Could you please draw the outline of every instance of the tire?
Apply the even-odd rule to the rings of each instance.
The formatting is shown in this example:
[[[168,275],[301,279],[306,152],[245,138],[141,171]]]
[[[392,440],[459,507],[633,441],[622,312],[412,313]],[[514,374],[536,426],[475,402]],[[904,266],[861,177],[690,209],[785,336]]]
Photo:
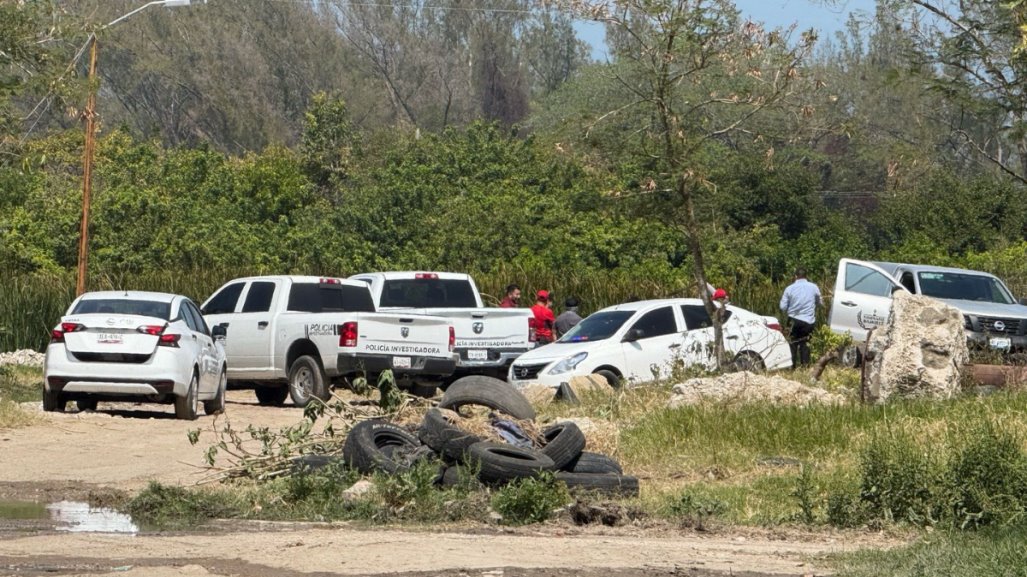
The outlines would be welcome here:
[[[481,405],[506,414],[516,419],[531,420],[535,418],[536,414],[529,401],[511,384],[494,378],[478,375],[471,375],[457,380],[450,385],[442,397],[438,407],[457,411],[465,405]]]
[[[46,412],[64,412],[66,403],[61,394],[57,392],[48,390],[44,386],[43,391],[43,410]]]
[[[281,386],[263,386],[257,385],[254,390],[259,405],[266,406],[281,406],[286,398],[289,394],[287,387]]]
[[[208,415],[222,414],[225,410],[225,397],[227,386],[227,380],[226,369],[223,368],[220,375],[217,393],[214,399],[203,401],[204,413]]]
[[[580,456],[586,444],[586,438],[577,425],[572,422],[562,422],[547,428],[542,431],[545,443],[541,451],[553,460],[555,468],[561,470],[569,463]]]
[[[98,401],[96,399],[89,398],[83,399],[76,400],[76,405],[79,412],[90,411],[95,411],[98,405]]]
[[[613,371],[604,369],[595,372],[594,374],[604,377],[607,381],[610,386],[615,389],[619,389],[622,385],[621,378],[615,373]]]
[[[439,388],[437,384],[414,384],[410,386],[409,391],[411,395],[428,399],[434,398],[438,393]]]
[[[615,460],[605,455],[589,452],[582,452],[578,457],[567,464],[563,469],[566,472],[586,474],[611,474],[622,475],[623,471],[619,463]]]
[[[839,364],[844,367],[851,368],[857,368],[861,366],[863,360],[860,348],[856,346],[848,346],[841,350],[838,359]]]
[[[765,371],[765,364],[763,360],[758,354],[751,351],[741,351],[732,362],[733,371],[740,372],[747,371],[749,372],[760,373]]]
[[[470,458],[480,463],[479,478],[485,482],[502,483],[510,480],[527,477],[534,477],[540,472],[553,470],[555,466],[551,458],[540,451],[529,449],[524,449],[503,443],[485,442],[480,442],[471,446],[468,452]]]
[[[416,437],[401,427],[378,419],[360,422],[350,430],[343,447],[343,459],[348,465],[364,474],[380,471],[393,474],[407,470],[413,462],[427,456],[423,451],[419,455],[417,450],[423,447]]]
[[[297,406],[302,408],[315,398],[325,401],[329,398],[329,388],[324,374],[318,361],[313,356],[305,355],[296,359],[289,368],[288,391],[293,403]]]
[[[599,474],[556,472],[555,480],[564,482],[571,492],[591,492],[605,495],[623,497],[634,497],[639,495],[639,483],[637,477],[615,474]]]
[[[438,409],[431,409],[426,413],[418,432],[418,436],[421,441],[449,462],[458,463],[463,463],[471,445],[482,441],[481,438],[464,430],[454,423],[450,419],[444,412]]]
[[[446,468],[440,480],[440,485],[444,487],[455,487],[461,485],[467,473],[465,468],[457,465],[454,465]]]
[[[198,415],[198,380],[197,373],[194,372],[186,394],[185,396],[176,396],[174,401],[176,418],[180,420],[195,420]]]

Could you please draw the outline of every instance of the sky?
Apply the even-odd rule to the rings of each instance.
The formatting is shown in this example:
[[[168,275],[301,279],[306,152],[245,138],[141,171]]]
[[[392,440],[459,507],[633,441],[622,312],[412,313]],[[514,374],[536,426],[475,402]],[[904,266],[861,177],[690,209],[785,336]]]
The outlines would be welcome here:
[[[744,16],[762,22],[770,28],[787,27],[796,23],[799,30],[814,28],[820,31],[821,38],[831,37],[837,31],[842,30],[851,12],[860,10],[872,15],[875,5],[875,0],[834,0],[830,1],[812,0],[735,0],[735,4]],[[591,22],[579,22],[576,27],[580,36],[593,47],[592,57],[598,60],[606,60],[603,24]]]

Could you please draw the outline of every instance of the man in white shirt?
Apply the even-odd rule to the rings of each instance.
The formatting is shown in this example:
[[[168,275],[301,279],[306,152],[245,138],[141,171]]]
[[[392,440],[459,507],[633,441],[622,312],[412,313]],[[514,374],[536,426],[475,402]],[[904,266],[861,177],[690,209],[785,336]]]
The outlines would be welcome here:
[[[822,304],[821,294],[817,286],[806,279],[806,270],[799,267],[795,272],[795,281],[785,289],[780,302],[780,310],[788,316],[791,327],[789,336],[793,362],[794,367],[810,365],[809,338],[813,331],[816,318],[816,308]]]

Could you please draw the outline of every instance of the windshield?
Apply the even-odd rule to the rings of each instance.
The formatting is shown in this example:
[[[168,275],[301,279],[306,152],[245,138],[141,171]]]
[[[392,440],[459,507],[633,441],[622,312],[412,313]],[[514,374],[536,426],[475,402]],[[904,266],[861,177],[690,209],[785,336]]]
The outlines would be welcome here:
[[[113,314],[136,315],[169,320],[171,306],[169,302],[163,302],[143,300],[113,299],[86,299],[78,302],[70,314]]]
[[[918,276],[922,295],[944,299],[954,299],[1005,304],[1016,304],[1012,297],[1001,283],[994,277],[977,274],[946,272],[919,272]]]
[[[424,278],[416,279],[388,280],[384,282],[380,303],[380,307],[423,308],[474,308],[478,306],[472,286],[468,280],[462,279],[445,280],[441,279]]]
[[[634,315],[636,311],[609,311],[592,314],[583,320],[557,341],[561,343],[605,340],[610,337],[621,328],[626,321]]]

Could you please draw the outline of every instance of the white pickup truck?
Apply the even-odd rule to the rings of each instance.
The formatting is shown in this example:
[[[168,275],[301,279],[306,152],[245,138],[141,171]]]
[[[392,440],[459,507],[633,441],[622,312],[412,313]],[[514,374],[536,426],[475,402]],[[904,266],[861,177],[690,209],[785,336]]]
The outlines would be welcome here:
[[[365,374],[372,382],[382,370],[392,369],[399,384],[434,388],[453,372],[455,365],[453,324],[447,319],[435,316],[393,313],[377,313],[367,286],[363,283],[339,279],[302,276],[260,276],[233,280],[218,289],[200,308],[209,326],[225,326],[229,382],[253,384],[260,404],[281,404],[288,394],[297,406],[304,406],[314,397],[328,399],[330,383]]]
[[[455,349],[459,356],[455,375],[480,374],[505,379],[510,365],[517,357],[535,347],[534,329],[530,326],[534,316],[528,308],[486,308],[474,280],[467,274],[443,272],[381,272],[353,275],[350,279],[367,283],[378,310],[440,316],[450,320],[454,325],[456,334]]]

